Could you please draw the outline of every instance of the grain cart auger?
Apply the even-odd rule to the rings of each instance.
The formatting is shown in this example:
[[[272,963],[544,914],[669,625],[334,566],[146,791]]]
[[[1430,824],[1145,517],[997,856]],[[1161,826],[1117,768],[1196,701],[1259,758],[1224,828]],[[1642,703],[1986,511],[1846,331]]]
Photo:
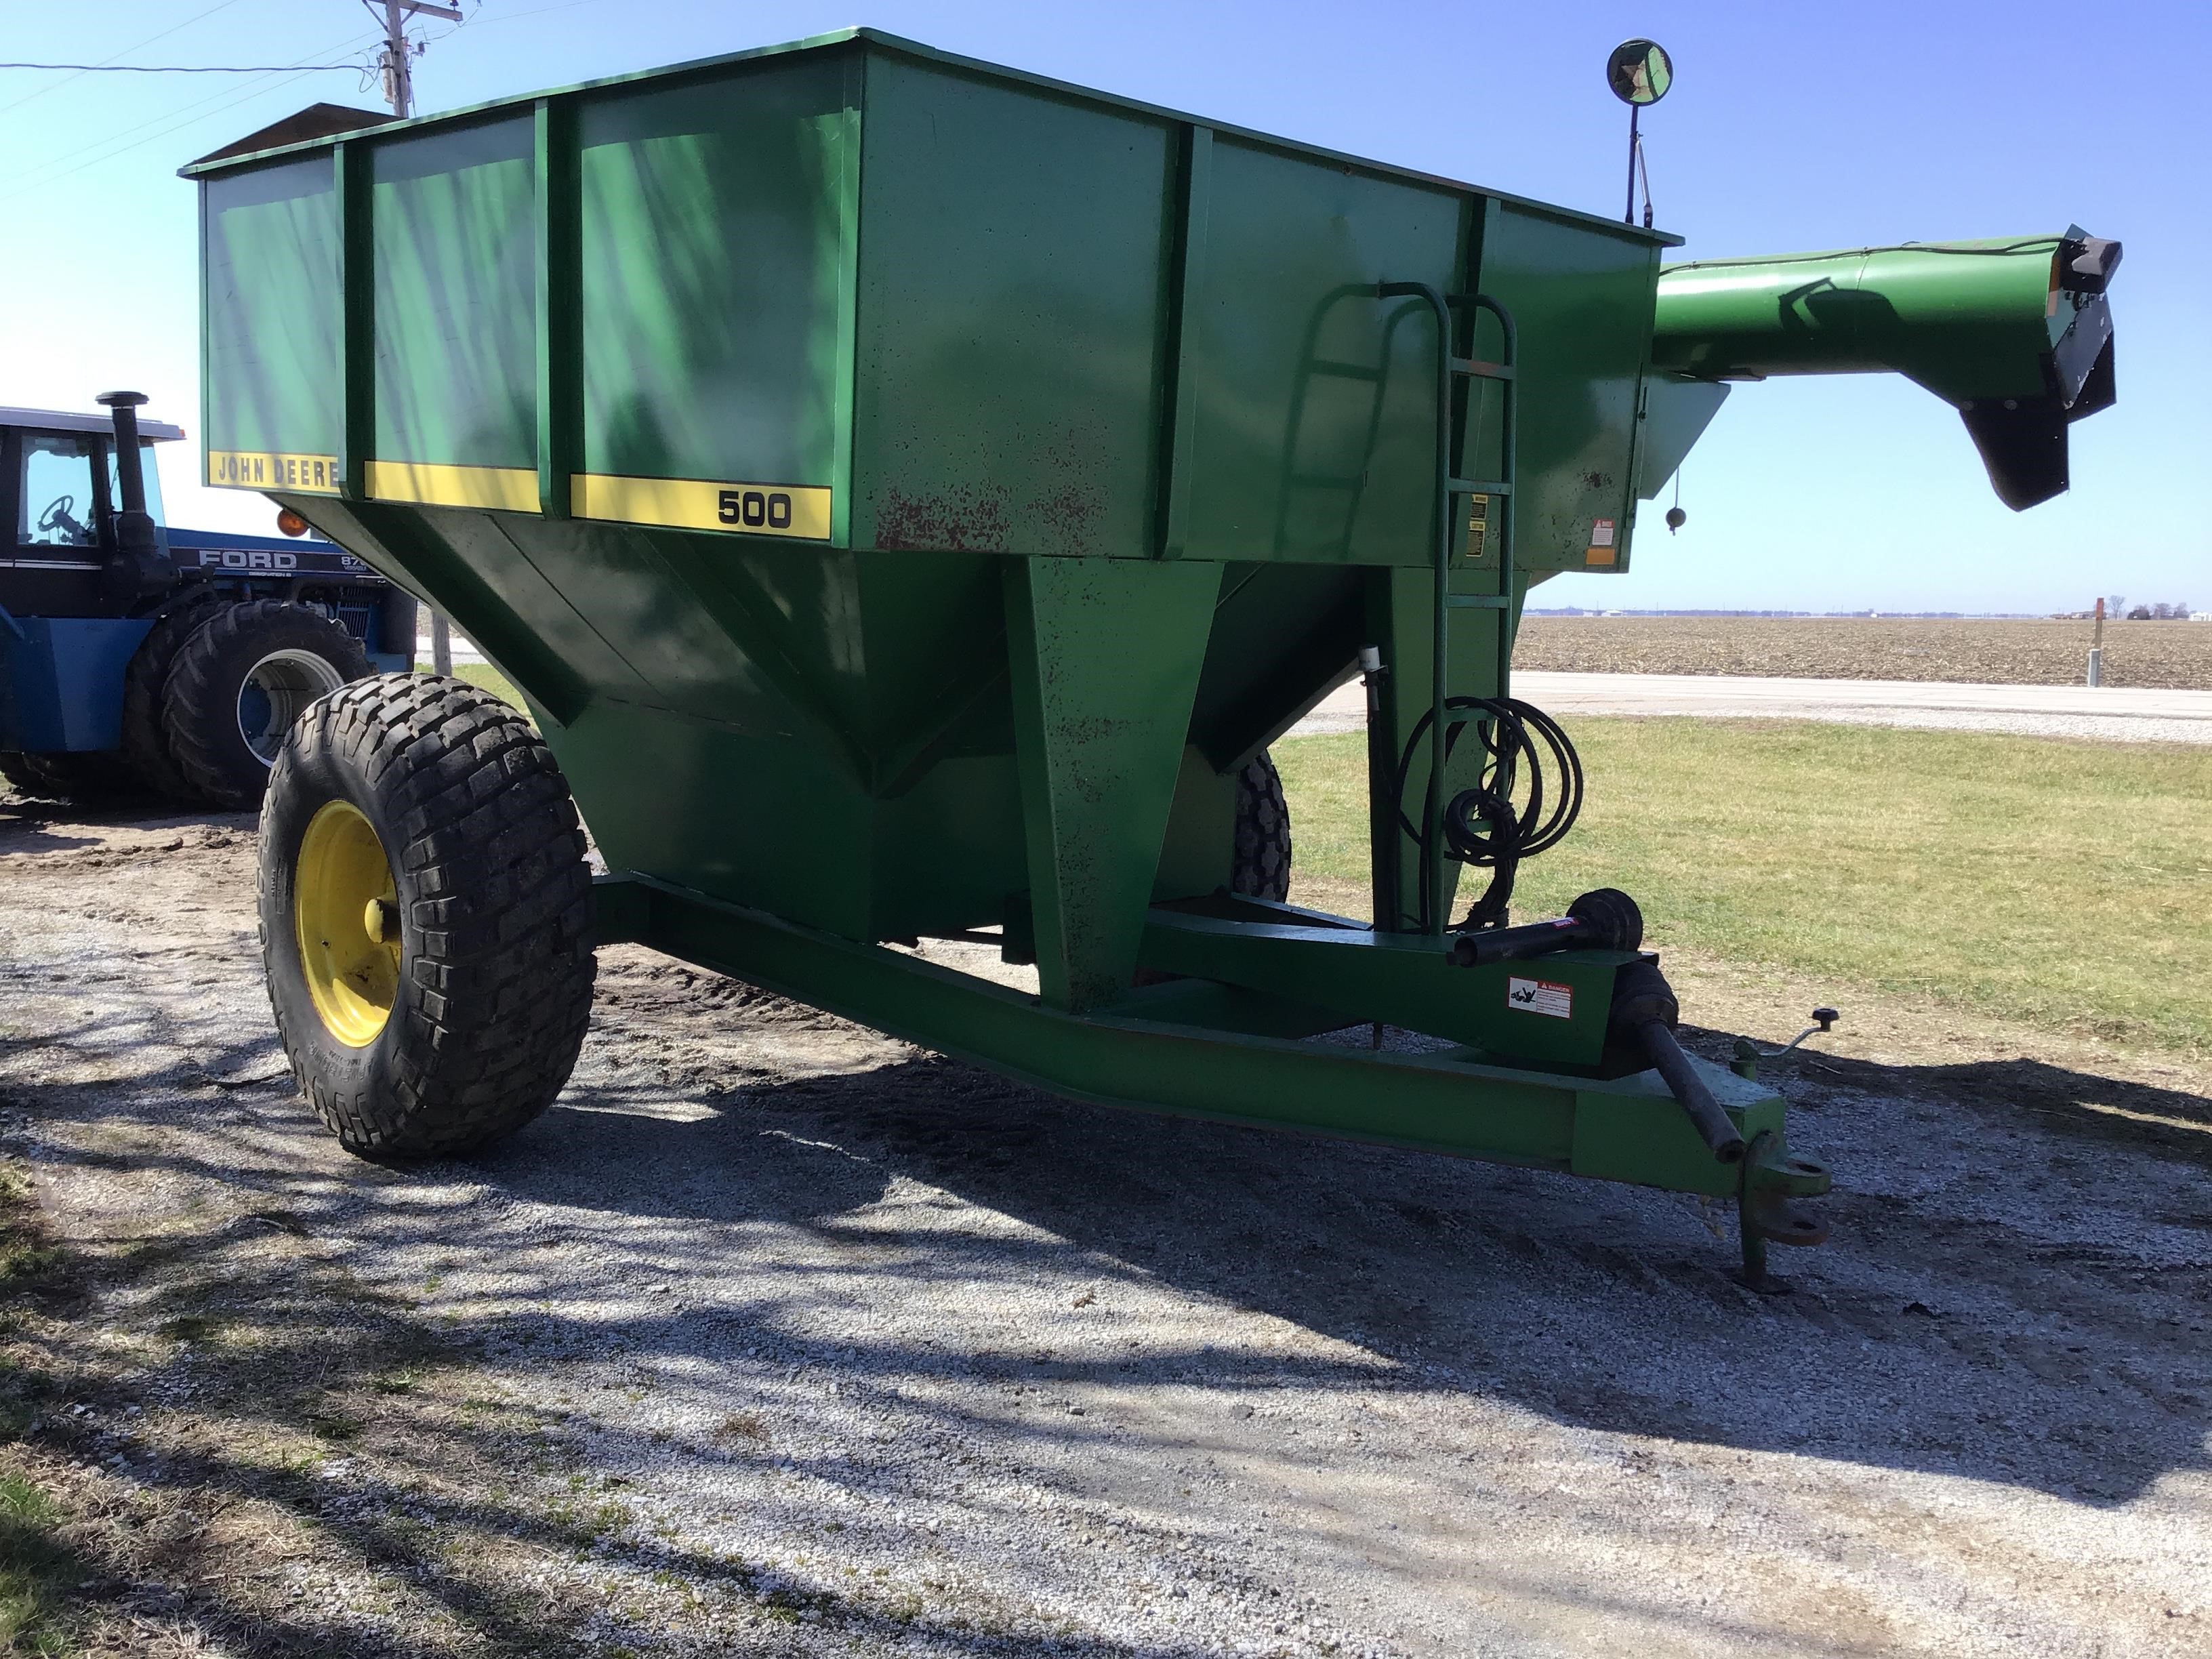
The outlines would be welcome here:
[[[563,1086],[589,1016],[595,943],[634,940],[1079,1099],[1366,1139],[1738,1200],[1753,1269],[1769,1240],[1815,1242],[1826,1170],[1790,1153],[1779,1096],[1677,1045],[1675,1005],[1627,896],[1601,890],[1553,921],[1510,926],[1513,870],[1567,832],[1581,771],[1559,726],[1510,695],[1510,647],[1528,587],[1560,570],[1626,568],[1637,501],[1670,473],[1728,376],[1785,367],[1748,324],[1709,363],[1681,330],[1652,356],[1664,234],[1178,116],[855,30],[799,44],[403,124],[315,111],[202,162],[208,443],[329,536],[453,617],[529,698],[537,726],[458,682],[387,676],[334,693],[294,727],[264,818],[260,914],[273,1002],[302,1088],[349,1147],[394,1157],[465,1150],[525,1124]],[[1373,924],[1287,903],[1289,831],[1267,746],[1360,665],[1370,684]],[[2043,396],[2062,288],[1992,298],[2005,323],[1962,346],[1973,395]],[[982,938],[1036,974],[1033,994],[945,967],[902,945]],[[1991,252],[2000,269],[2071,271],[2054,236]],[[612,874],[587,877],[571,786]],[[1382,1023],[1439,1041],[1414,1053],[1368,1045]],[[1943,325],[1899,304],[1900,325],[1940,342]]]

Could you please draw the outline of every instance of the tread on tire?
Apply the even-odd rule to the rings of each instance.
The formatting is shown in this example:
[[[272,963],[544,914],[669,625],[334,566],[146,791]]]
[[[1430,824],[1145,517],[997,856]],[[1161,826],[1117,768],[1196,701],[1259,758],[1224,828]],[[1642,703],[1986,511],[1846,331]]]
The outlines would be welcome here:
[[[137,776],[113,750],[50,752],[7,751],[0,754],[0,775],[22,797],[57,803],[94,805],[127,802],[141,792]]]
[[[221,810],[251,811],[261,801],[270,767],[249,745],[239,721],[239,701],[250,672],[274,652],[295,652],[320,660],[340,682],[356,681],[370,674],[370,665],[359,641],[319,611],[284,600],[258,599],[223,605],[179,647],[161,694],[161,719],[171,756],[192,791]]]
[[[1238,774],[1231,890],[1237,894],[1281,902],[1288,901],[1293,849],[1289,811],[1280,777],[1269,755],[1264,750]]]
[[[460,680],[389,673],[356,682],[322,699],[292,728],[273,768],[263,813],[258,892],[261,946],[276,1024],[303,1095],[347,1149],[368,1157],[404,1159],[466,1153],[511,1134],[545,1110],[568,1081],[587,1027],[596,968],[585,839],[563,776],[534,730],[508,706]],[[398,975],[387,1018],[367,1046],[349,1046],[317,1009],[302,957],[295,908],[301,843],[315,815],[331,802],[347,802],[374,828],[391,870],[399,932]]]
[[[158,796],[185,804],[199,805],[203,797],[175,762],[163,720],[163,691],[179,652],[223,602],[222,596],[211,591],[191,597],[159,618],[131,658],[125,672],[122,720],[122,754],[143,786]]]

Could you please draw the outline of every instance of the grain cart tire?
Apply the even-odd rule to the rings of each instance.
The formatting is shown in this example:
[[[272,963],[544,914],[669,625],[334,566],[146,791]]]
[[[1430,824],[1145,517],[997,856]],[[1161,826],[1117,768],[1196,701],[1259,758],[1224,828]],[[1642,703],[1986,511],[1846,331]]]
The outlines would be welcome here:
[[[1231,888],[1237,894],[1281,902],[1287,900],[1291,867],[1292,846],[1290,817],[1280,777],[1268,754],[1263,750],[1239,773]]]
[[[251,811],[260,802],[273,762],[292,723],[316,700],[371,672],[364,648],[339,624],[310,606],[263,599],[228,605],[216,611],[179,647],[161,693],[161,718],[172,758],[193,793],[222,810]]]
[[[508,706],[465,683],[439,677],[392,673],[351,684],[316,702],[289,733],[272,769],[261,822],[258,898],[262,952],[276,1022],[302,1094],[348,1150],[374,1158],[410,1159],[468,1152],[510,1134],[544,1111],[567,1081],[586,1032],[595,974],[585,839],[563,776],[531,726]]]
[[[125,671],[121,732],[123,757],[143,785],[158,796],[185,804],[198,804],[201,797],[174,760],[162,718],[163,690],[179,650],[224,602],[221,594],[210,591],[194,594],[158,619],[132,657]]]

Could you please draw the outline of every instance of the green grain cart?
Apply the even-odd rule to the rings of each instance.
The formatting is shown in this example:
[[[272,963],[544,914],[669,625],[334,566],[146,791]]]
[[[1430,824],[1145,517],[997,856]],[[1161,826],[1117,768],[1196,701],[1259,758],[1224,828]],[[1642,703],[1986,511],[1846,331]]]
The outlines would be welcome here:
[[[802,42],[404,123],[319,107],[186,169],[202,187],[208,482],[263,490],[457,622],[529,698],[538,729],[459,682],[387,675],[334,693],[295,726],[264,812],[262,940],[277,1019],[303,1090],[349,1147],[389,1157],[459,1152],[517,1129],[556,1097],[587,1024],[596,944],[634,940],[1079,1099],[1413,1146],[1741,1200],[1747,1268],[1771,1240],[1817,1242],[1825,1170],[1789,1152],[1778,1095],[1675,1046],[1675,1006],[1626,895],[1593,892],[1564,918],[1510,925],[1513,872],[1572,823],[1581,770],[1559,726],[1510,695],[1510,651],[1529,586],[1561,570],[1626,569],[1638,506],[1672,473],[1735,378],[1897,369],[1960,405],[2008,501],[2063,488],[2066,423],[2111,399],[2106,244],[2079,234],[1661,270],[1667,234],[1225,127],[854,30]],[[1370,689],[1372,924],[1288,904],[1289,831],[1267,745],[1355,671]],[[982,940],[1036,972],[1034,994],[944,967],[907,948],[927,938]],[[571,787],[611,873],[589,877]],[[1383,1024],[1437,1041],[1382,1048]]]

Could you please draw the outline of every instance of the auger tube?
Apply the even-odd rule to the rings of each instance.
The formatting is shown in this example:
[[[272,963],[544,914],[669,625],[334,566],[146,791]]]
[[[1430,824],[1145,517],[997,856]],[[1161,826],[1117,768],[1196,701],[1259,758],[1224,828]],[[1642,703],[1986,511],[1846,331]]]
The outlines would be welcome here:
[[[1654,369],[1711,383],[1784,375],[1889,372],[1903,374],[1959,409],[2002,501],[2019,511],[2068,488],[2067,426],[2114,401],[2113,330],[2106,292],[2122,246],[2071,226],[2063,234],[1685,263],[1664,269],[1658,286],[1653,346]]]

